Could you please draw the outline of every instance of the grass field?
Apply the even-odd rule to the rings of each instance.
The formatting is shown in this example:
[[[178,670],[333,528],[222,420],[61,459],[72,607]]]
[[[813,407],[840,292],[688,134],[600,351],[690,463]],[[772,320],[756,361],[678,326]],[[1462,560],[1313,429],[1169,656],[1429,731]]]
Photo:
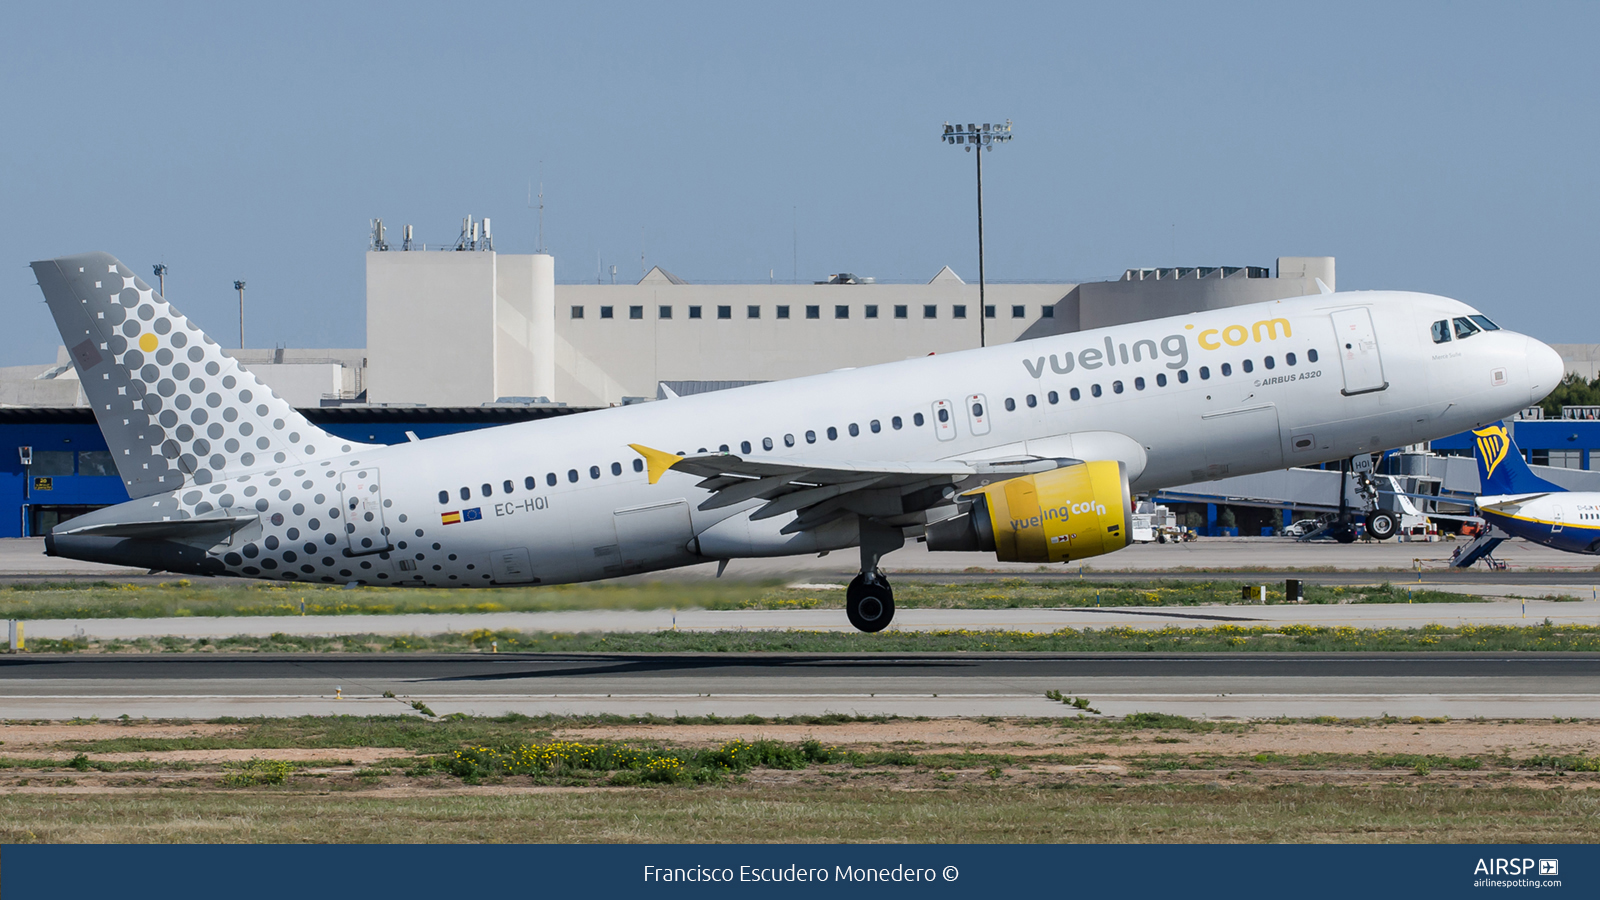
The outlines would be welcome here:
[[[1600,769],[1593,722],[1378,719],[1215,723],[1149,713],[1120,720],[942,720],[825,716],[784,719],[564,717],[424,720],[410,717],[0,724],[0,842],[66,842],[898,842],[1588,842],[1600,840]]]
[[[786,609],[843,608],[843,590],[796,589],[777,582],[669,582],[464,590],[395,588],[344,588],[270,583],[239,585],[180,580],[158,585],[139,585],[104,581],[18,583],[0,589],[0,619],[139,618],[200,616],[331,615],[427,613],[469,613],[587,609]],[[895,600],[899,608],[1143,607],[1241,603],[1241,589],[1259,582],[1098,581],[1065,577],[1058,581],[1040,582],[997,578],[994,582],[949,584],[902,583],[896,587]],[[1374,586],[1305,586],[1306,601],[1315,604],[1342,603],[1479,602],[1478,598],[1441,591],[1416,590],[1388,583]],[[1283,601],[1283,586],[1281,580],[1268,583],[1268,604]]]

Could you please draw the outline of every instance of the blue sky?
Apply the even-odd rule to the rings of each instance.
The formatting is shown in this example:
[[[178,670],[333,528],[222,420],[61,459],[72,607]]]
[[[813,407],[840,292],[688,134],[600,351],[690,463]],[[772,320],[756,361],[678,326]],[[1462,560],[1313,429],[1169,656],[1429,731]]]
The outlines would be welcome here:
[[[890,280],[926,280],[943,264],[976,278],[972,156],[937,141],[942,122],[1015,120],[1015,141],[985,157],[987,266],[991,280],[1093,280],[1148,265],[1270,265],[1277,255],[1336,255],[1340,289],[1397,288],[1449,294],[1551,342],[1600,342],[1593,272],[1600,235],[1597,175],[1600,5],[1577,3],[1223,3],[385,4],[25,4],[9,9],[0,38],[0,212],[0,294],[12,326],[0,366],[51,360],[58,340],[26,262],[89,249],[107,250],[142,272],[164,260],[173,302],[229,346],[237,317],[232,280],[247,279],[246,343],[250,346],[364,346],[363,261],[369,217],[383,216],[394,240],[406,222],[429,244],[453,241],[463,215],[492,216],[501,251],[530,252],[537,236],[528,183],[544,181],[547,237],[561,282],[593,281],[598,267],[636,281],[641,259],[702,283],[784,280],[810,281],[843,270]]]

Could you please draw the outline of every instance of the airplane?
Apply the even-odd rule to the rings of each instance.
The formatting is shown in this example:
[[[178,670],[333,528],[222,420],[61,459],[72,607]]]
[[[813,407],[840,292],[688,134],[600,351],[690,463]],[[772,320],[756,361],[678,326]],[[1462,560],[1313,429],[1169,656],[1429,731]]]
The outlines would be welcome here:
[[[1132,497],[1168,486],[1352,457],[1481,427],[1543,398],[1564,373],[1556,351],[1443,296],[1396,292],[1331,293],[1196,313],[391,445],[372,445],[334,436],[312,425],[117,259],[102,252],[33,262],[33,269],[131,499],[59,524],[45,537],[48,555],[174,572],[337,584],[455,587],[574,583],[716,561],[808,554],[859,547],[860,568],[846,591],[846,616],[860,631],[880,631],[894,616],[893,591],[878,562],[909,540],[925,540],[930,550],[982,550],[1004,561],[1063,563],[1112,552],[1130,543]]]
[[[1481,485],[1475,505],[1486,522],[1507,535],[1568,552],[1591,554],[1600,553],[1600,493],[1570,491],[1533,474],[1502,422],[1472,432]],[[1497,540],[1484,551],[1491,551]]]

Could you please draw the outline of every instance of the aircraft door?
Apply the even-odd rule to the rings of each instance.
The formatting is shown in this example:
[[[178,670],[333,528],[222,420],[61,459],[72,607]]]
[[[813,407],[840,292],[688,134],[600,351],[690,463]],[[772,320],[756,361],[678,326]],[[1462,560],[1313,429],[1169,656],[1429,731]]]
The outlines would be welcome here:
[[[966,396],[964,404],[967,408],[970,430],[973,435],[981,435],[989,433],[990,429],[989,411],[985,395],[981,394],[974,394]]]
[[[1369,308],[1359,307],[1332,312],[1331,317],[1341,359],[1344,386],[1342,393],[1347,396],[1384,390],[1389,386],[1385,379],[1374,326]]]
[[[379,472],[376,468],[350,469],[342,473],[339,484],[348,550],[353,557],[384,552],[392,549],[384,519]]]
[[[933,402],[933,424],[935,434],[938,440],[943,441],[953,440],[956,436],[952,404],[948,401],[941,400]]]
[[[1554,506],[1552,518],[1552,534],[1561,533],[1564,527],[1564,511],[1562,505],[1558,503]]]

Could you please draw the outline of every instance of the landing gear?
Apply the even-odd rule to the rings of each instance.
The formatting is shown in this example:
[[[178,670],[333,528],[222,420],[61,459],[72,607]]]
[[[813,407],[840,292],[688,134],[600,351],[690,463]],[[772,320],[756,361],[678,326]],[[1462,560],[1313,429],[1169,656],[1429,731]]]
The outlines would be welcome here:
[[[1329,533],[1334,537],[1336,541],[1342,544],[1350,544],[1354,542],[1357,536],[1354,523],[1349,521],[1343,521],[1331,528]]]
[[[895,613],[892,588],[881,571],[875,570],[869,573],[858,574],[848,586],[846,594],[846,612],[851,624],[862,632],[876,633],[889,625]]]
[[[1367,534],[1378,540],[1386,540],[1394,536],[1398,529],[1398,524],[1394,514],[1383,510],[1379,510],[1368,514],[1366,518],[1366,526]]]
[[[849,585],[846,594],[846,612],[851,624],[860,631],[871,633],[880,631],[889,625],[895,612],[892,590],[885,575],[877,566],[881,557],[904,546],[904,534],[900,528],[882,523],[865,516],[859,517],[861,571]]]

